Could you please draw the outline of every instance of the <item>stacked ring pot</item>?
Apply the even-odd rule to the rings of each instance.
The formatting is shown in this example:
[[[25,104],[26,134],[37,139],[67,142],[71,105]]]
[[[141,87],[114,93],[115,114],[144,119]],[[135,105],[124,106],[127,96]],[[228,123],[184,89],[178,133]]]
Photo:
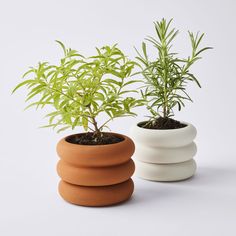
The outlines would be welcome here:
[[[74,135],[61,139],[57,146],[57,152],[60,158],[60,159],[57,165],[57,170],[58,174],[61,178],[59,185],[59,193],[63,199],[73,204],[87,206],[104,206],[116,204],[128,200],[131,196],[134,189],[134,185],[131,176],[133,175],[135,168],[133,160],[131,158],[134,152],[134,144],[132,140],[126,136],[119,134],[113,133],[113,135],[123,138],[123,141],[118,143],[102,145],[80,145],[71,143],[67,141]]]
[[[181,122],[187,125],[185,127],[177,129],[160,130],[154,129],[148,129],[140,127],[141,122],[137,125],[132,126],[131,131],[131,136],[134,141],[136,146],[134,155],[136,167],[136,175],[144,179],[156,181],[177,181],[189,178],[194,175],[196,168],[196,163],[193,158],[197,151],[197,147],[193,140],[195,139],[197,133],[196,128],[192,125],[185,122]]]

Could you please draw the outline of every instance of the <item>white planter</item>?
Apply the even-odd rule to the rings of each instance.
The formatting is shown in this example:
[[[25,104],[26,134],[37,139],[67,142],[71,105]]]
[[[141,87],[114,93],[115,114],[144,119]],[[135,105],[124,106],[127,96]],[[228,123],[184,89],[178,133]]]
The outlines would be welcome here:
[[[136,146],[134,155],[134,159],[136,164],[136,175],[142,178],[150,180],[159,181],[176,181],[186,179],[194,175],[196,168],[196,163],[193,159],[197,151],[196,145],[193,141],[197,133],[196,128],[192,125],[183,121],[187,126],[183,128],[166,130],[147,129],[139,127],[137,124],[131,127],[130,135],[134,141]]]

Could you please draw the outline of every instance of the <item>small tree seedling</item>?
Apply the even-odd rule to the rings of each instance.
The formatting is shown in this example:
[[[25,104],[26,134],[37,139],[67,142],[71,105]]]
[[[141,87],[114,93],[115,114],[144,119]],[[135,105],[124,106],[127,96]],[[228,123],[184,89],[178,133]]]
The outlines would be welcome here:
[[[31,67],[23,76],[24,81],[18,84],[13,91],[14,92],[23,86],[27,86],[28,92],[26,101],[31,103],[26,108],[35,106],[38,108],[43,108],[48,104],[55,110],[46,115],[49,119],[49,124],[43,127],[49,127],[58,128],[59,132],[69,128],[74,129],[81,125],[86,132],[92,132],[95,142],[102,137],[102,132],[109,122],[119,117],[130,116],[136,116],[132,108],[142,105],[142,99],[136,99],[129,94],[137,91],[129,89],[129,85],[138,82],[131,78],[131,74],[136,64],[134,61],[129,60],[119,48],[115,45],[111,47],[107,46],[100,48],[96,48],[97,54],[86,58],[75,50],[67,49],[62,42],[57,41],[63,50],[64,54],[58,65],[52,65],[47,62],[41,62],[35,67]],[[99,123],[97,119],[102,113],[106,114],[106,119]]]

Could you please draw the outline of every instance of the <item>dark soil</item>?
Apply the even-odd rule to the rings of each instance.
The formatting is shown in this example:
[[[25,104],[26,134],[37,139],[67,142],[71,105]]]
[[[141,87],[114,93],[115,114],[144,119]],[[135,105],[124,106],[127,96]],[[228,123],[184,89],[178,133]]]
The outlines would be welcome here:
[[[67,138],[66,141],[70,143],[84,145],[102,145],[118,143],[124,140],[124,138],[113,135],[115,134],[107,133],[101,133],[101,136],[98,136],[91,132],[88,132],[88,133],[72,135]]]
[[[187,125],[180,122],[176,120],[170,118],[164,117],[166,118],[160,117],[153,122],[142,122],[138,124],[138,126],[143,128],[150,129],[159,129],[163,130],[168,129],[177,129],[182,128],[187,126]]]

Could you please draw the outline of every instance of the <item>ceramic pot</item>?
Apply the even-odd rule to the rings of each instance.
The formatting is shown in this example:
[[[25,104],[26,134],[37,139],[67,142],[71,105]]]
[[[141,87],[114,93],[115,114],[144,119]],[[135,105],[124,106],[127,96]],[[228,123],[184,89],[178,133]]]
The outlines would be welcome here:
[[[134,155],[136,166],[136,175],[142,178],[155,181],[177,181],[189,178],[194,175],[196,168],[196,162],[192,159],[196,155],[197,149],[196,145],[193,140],[195,139],[197,132],[195,127],[191,124],[184,122],[187,126],[182,128],[165,130],[149,129],[143,128],[139,126],[142,122],[131,127],[130,134],[135,143],[136,147]]]
[[[73,135],[63,138],[57,145],[57,152],[60,158],[60,160],[57,165],[57,171],[62,180],[59,184],[59,192],[63,199],[74,204],[86,206],[104,206],[116,204],[129,199],[133,193],[134,187],[133,181],[131,179],[135,169],[134,163],[131,158],[134,152],[134,143],[130,138],[124,135],[113,133],[113,135],[123,138],[124,140],[118,143],[103,145],[80,145],[67,142]]]

